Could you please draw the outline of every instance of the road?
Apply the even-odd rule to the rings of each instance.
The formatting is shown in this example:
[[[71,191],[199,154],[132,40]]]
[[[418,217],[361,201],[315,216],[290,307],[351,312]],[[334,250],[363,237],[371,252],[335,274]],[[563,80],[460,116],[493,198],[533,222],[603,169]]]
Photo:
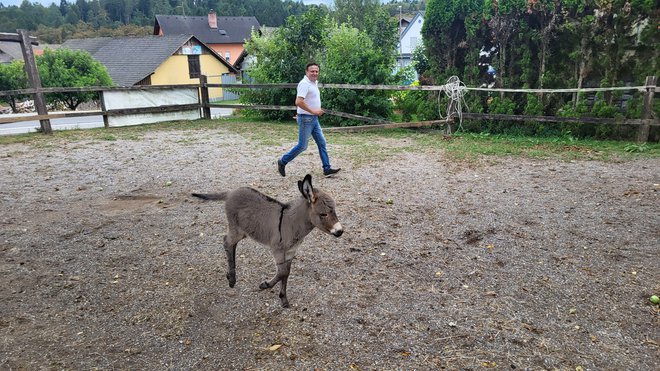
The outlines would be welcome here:
[[[51,126],[53,130],[82,129],[104,127],[102,115],[97,116],[74,117],[51,119]],[[41,127],[37,119],[36,121],[27,121],[8,124],[0,124],[0,135],[8,135],[34,132]],[[231,116],[232,114],[232,109],[226,108],[211,108],[211,115],[213,118]],[[36,113],[29,113],[27,114],[15,114],[1,115],[0,117],[25,116],[32,115]],[[54,114],[55,112],[50,112]]]

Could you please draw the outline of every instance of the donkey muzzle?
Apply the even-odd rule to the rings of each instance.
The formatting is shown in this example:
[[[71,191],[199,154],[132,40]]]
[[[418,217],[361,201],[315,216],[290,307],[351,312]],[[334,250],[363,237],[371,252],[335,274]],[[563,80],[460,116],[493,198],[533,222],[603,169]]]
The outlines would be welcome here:
[[[330,231],[330,233],[336,237],[340,237],[343,233],[343,228],[340,223],[336,223]]]

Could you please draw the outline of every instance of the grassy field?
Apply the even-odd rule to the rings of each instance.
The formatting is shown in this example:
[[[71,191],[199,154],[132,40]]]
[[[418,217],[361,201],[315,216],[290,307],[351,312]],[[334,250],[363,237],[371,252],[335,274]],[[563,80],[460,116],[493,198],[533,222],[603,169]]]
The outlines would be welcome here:
[[[531,137],[465,133],[459,132],[447,137],[442,130],[430,129],[382,129],[358,133],[326,132],[326,137],[329,143],[340,146],[339,151],[343,151],[357,159],[365,157],[386,159],[390,155],[404,151],[411,152],[442,150],[457,161],[472,161],[477,159],[516,156],[531,158],[559,158],[567,161],[576,160],[624,161],[639,158],[660,157],[660,143],[637,144],[632,142],[593,140],[580,140],[570,137]],[[131,140],[140,140],[146,134],[153,131],[224,129],[241,135],[263,145],[281,145],[283,138],[292,143],[296,140],[297,132],[294,122],[273,122],[237,117],[222,119],[172,122],[126,127],[57,131],[51,136],[34,133],[0,137],[0,144],[21,143],[38,146],[48,146],[59,140],[70,141],[90,140],[113,141],[118,139]],[[405,145],[390,146],[386,144],[388,139],[404,140]]]

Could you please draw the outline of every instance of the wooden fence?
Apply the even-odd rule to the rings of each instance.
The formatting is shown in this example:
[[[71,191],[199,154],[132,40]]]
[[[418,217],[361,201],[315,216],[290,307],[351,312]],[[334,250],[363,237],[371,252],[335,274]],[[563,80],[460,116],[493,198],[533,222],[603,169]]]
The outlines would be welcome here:
[[[43,121],[64,117],[103,116],[107,127],[107,117],[134,114],[176,112],[199,108],[203,118],[211,118],[211,107],[224,108],[266,110],[296,110],[295,106],[250,105],[215,103],[209,102],[208,89],[218,87],[236,89],[261,89],[284,88],[293,89],[298,85],[294,83],[280,84],[208,84],[204,75],[199,84],[120,87],[49,88],[37,88],[7,91],[0,91],[0,97],[11,95],[41,94],[56,93],[98,92],[102,102],[102,93],[109,91],[150,90],[167,90],[185,88],[194,88],[199,90],[199,103],[184,105],[166,105],[155,107],[107,110],[103,108],[92,111],[74,111],[62,113],[48,113],[44,104],[43,113],[39,112],[35,115],[16,117],[0,117],[0,124],[26,121],[41,120],[43,133],[51,133],[53,130],[44,130]],[[656,77],[648,77],[646,86],[638,87],[578,89],[561,89],[561,92],[571,93],[579,91],[630,90],[644,91],[644,106],[642,119],[626,119],[583,117],[534,116],[473,113],[463,113],[461,118],[469,120],[488,120],[566,123],[573,122],[618,125],[635,125],[639,127],[637,139],[641,142],[648,141],[650,126],[660,126],[660,120],[653,117],[652,106],[655,90]],[[394,122],[325,109],[328,114],[369,123],[369,125],[327,128],[326,131],[357,131],[381,128],[406,127],[422,127],[437,124],[445,124],[450,131],[456,117],[440,120],[409,122]],[[442,91],[445,86],[401,86],[379,85],[320,84],[320,88],[331,89],[391,90],[400,91]],[[514,89],[487,89],[489,91],[514,91]],[[469,90],[485,90],[485,89],[465,88]],[[555,92],[547,88],[544,92]]]
[[[261,110],[295,110],[295,106],[245,105],[231,105],[219,103],[209,103],[208,88],[250,89],[296,88],[297,84],[293,83],[279,84],[207,84],[207,76],[200,76],[200,84],[120,87],[48,88],[41,87],[40,81],[31,45],[37,41],[29,36],[25,30],[18,30],[18,34],[10,34],[0,33],[0,40],[21,42],[31,89],[0,91],[0,96],[23,95],[29,94],[33,97],[37,111],[36,115],[17,117],[0,117],[0,124],[39,120],[43,134],[52,134],[50,119],[66,117],[77,117],[103,115],[105,127],[108,127],[108,117],[135,114],[177,112],[200,108],[202,118],[211,119],[210,109],[214,107],[223,108],[245,108]],[[101,103],[103,93],[109,91],[166,89],[179,89],[182,88],[194,88],[199,90],[199,104],[175,105],[166,105],[154,107],[106,110],[103,106],[98,111],[76,111],[61,113],[48,113],[43,94],[53,93],[98,92]],[[598,124],[639,125],[637,139],[640,143],[648,141],[650,126],[660,126],[660,119],[653,117],[653,104],[654,94],[657,89],[657,76],[646,77],[646,85],[633,87],[592,88],[582,89],[541,89],[533,90],[509,89],[463,88],[468,91],[549,93],[568,93],[625,90],[636,90],[644,94],[642,118],[636,119],[625,119],[581,117],[531,116],[519,115],[505,115],[474,113],[462,113],[462,119],[514,121],[594,123]],[[442,120],[397,123],[389,121],[329,110],[325,110],[327,114],[367,122],[369,125],[331,128],[325,131],[355,131],[391,127],[421,127],[436,124],[446,124],[449,132],[456,118],[452,117]],[[353,85],[349,84],[319,84],[319,88],[330,89],[381,90],[404,91],[442,91],[446,89],[445,85],[433,86]]]
[[[635,90],[644,93],[642,118],[636,119],[585,117],[534,116],[526,115],[511,115],[480,113],[462,113],[462,119],[509,121],[543,122],[562,123],[588,123],[614,125],[632,125],[639,126],[637,138],[638,142],[647,142],[651,126],[660,126],[660,119],[653,116],[653,104],[654,94],[657,89],[657,76],[646,77],[646,82],[644,86],[624,87],[598,88],[566,89],[503,89],[475,88],[463,87],[468,91],[482,91],[506,93],[518,93],[522,92],[535,93],[562,93],[597,92],[623,90],[628,91]],[[446,124],[450,133],[456,117],[451,117],[441,120],[396,123],[389,121],[329,110],[324,110],[328,114],[361,121],[369,122],[369,125],[326,128],[325,131],[357,131],[381,128],[410,127],[420,127],[438,124]],[[432,86],[357,85],[353,84],[320,84],[319,88],[324,89],[388,90],[399,91],[442,91],[446,89],[446,85]],[[236,85],[224,84],[208,84],[207,87],[217,87],[241,89],[290,88],[295,88],[298,84],[240,84]],[[295,106],[239,105],[211,104],[215,107],[262,109],[278,109],[295,110]]]

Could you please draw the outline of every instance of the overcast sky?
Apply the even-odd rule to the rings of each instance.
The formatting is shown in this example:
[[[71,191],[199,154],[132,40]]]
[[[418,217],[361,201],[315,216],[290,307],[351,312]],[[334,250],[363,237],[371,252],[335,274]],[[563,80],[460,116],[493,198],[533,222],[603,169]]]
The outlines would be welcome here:
[[[333,0],[303,0],[303,3],[308,5],[313,4],[325,3],[326,5],[330,5]],[[40,3],[45,6],[49,6],[53,2],[59,5],[60,1],[48,0],[29,0],[30,2],[35,3]],[[6,6],[16,5],[20,5],[23,0],[0,0],[0,2]],[[66,0],[70,3],[75,3],[75,0]]]
[[[22,2],[22,0],[0,0],[0,4],[1,3],[6,6],[16,5],[20,5]],[[47,6],[56,1],[50,0],[30,0],[31,3],[40,3],[45,6]],[[59,0],[57,2],[57,4],[59,4]]]

